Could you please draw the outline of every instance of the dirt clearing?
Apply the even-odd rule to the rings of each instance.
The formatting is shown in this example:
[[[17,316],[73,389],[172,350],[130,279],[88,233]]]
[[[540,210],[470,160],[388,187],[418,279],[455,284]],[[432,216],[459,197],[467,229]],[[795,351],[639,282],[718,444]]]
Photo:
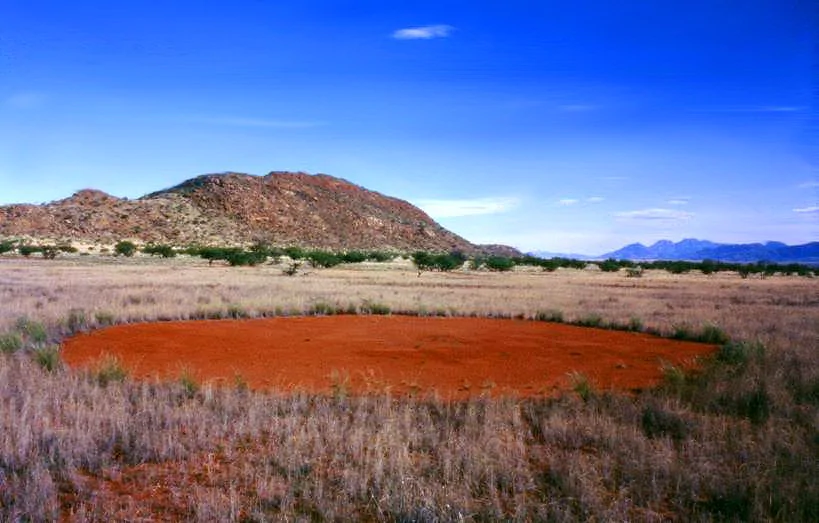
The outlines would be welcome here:
[[[543,396],[571,387],[574,379],[582,374],[597,389],[632,390],[649,386],[660,380],[662,364],[693,366],[697,357],[715,350],[709,345],[665,339],[650,335],[523,320],[397,316],[330,316],[322,317],[285,317],[245,320],[190,321],[120,325],[76,336],[63,342],[63,359],[71,367],[93,367],[106,355],[115,356],[134,378],[177,379],[185,373],[197,381],[228,385],[245,384],[254,389],[354,394],[376,393],[417,394],[436,392],[443,398],[455,399],[481,395]]]

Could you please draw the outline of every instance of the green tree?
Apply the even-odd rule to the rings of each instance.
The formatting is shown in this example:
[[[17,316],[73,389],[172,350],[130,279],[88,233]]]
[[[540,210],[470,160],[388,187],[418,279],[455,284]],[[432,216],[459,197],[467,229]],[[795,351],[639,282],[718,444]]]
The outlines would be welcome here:
[[[116,244],[114,248],[117,255],[121,255],[127,257],[132,257],[136,253],[137,249],[136,245],[132,242],[128,241],[121,241]]]

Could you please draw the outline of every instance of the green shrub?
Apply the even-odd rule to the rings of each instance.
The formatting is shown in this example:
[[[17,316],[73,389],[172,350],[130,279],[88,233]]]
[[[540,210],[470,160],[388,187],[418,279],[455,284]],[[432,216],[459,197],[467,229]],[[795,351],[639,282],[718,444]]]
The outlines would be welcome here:
[[[729,337],[722,329],[711,323],[704,325],[701,332],[696,340],[705,343],[721,345],[726,343],[729,341]]]
[[[302,248],[294,246],[284,248],[284,253],[289,257],[294,260],[299,260],[305,258],[305,252]]]
[[[447,254],[434,254],[422,251],[417,251],[412,256],[413,262],[419,271],[428,270],[435,270],[443,272],[447,272],[455,269],[464,264],[466,258],[462,253],[454,252]]]
[[[70,309],[66,318],[66,326],[70,334],[75,334],[84,331],[88,328],[88,324],[86,312],[82,309],[78,309]]]
[[[338,255],[343,263],[361,263],[368,260],[368,254],[361,251],[349,251]]]
[[[53,372],[59,369],[61,365],[59,347],[57,346],[51,346],[35,349],[33,354],[35,362],[48,372]]]
[[[47,341],[48,335],[45,326],[40,322],[31,320],[25,317],[20,317],[16,322],[16,327],[17,331],[24,335],[29,342],[36,344],[42,344]]]
[[[223,253],[224,258],[230,266],[256,266],[266,261],[267,256],[264,252],[254,251],[240,251],[232,251]]]
[[[95,311],[94,315],[96,323],[101,326],[109,326],[115,324],[115,318],[114,314],[106,311]]]
[[[94,375],[97,382],[100,386],[105,387],[110,383],[124,381],[127,377],[128,373],[116,356],[106,355],[100,362],[95,370]]]
[[[730,342],[721,346],[716,353],[716,359],[718,362],[730,365],[746,365],[751,359],[760,358],[764,355],[764,348],[761,344],[745,342]]]
[[[603,324],[603,318],[598,314],[592,313],[578,319],[575,323],[578,325],[586,327],[601,327]]]
[[[564,320],[563,312],[559,310],[555,309],[543,311],[537,311],[534,318],[538,321],[542,321],[558,323],[562,323]]]
[[[159,256],[163,258],[172,258],[176,256],[176,252],[171,245],[157,244],[152,244],[146,246],[142,248],[142,252],[148,254],[152,256]]]
[[[15,242],[9,241],[2,241],[4,242],[0,242],[0,254],[13,251],[15,248]]]
[[[364,300],[360,306],[359,311],[363,314],[384,315],[388,315],[391,313],[391,309],[388,305],[368,300]]]
[[[115,245],[114,250],[117,255],[121,255],[127,257],[131,257],[135,254],[137,250],[137,246],[133,242],[127,241],[120,241]]]
[[[20,254],[25,257],[29,257],[30,255],[41,251],[42,248],[40,246],[28,245],[20,245],[17,249]]]
[[[605,272],[616,272],[620,270],[621,266],[619,262],[612,258],[610,258],[598,264],[601,270]]]
[[[509,258],[500,256],[490,256],[485,260],[485,264],[488,269],[492,271],[504,272],[512,270],[514,268],[515,264],[513,260]]]
[[[583,374],[578,372],[573,372],[569,374],[572,384],[572,389],[584,402],[588,402],[594,395],[594,389],[587,377]]]
[[[328,268],[336,266],[342,263],[343,259],[333,253],[326,251],[315,250],[308,252],[305,256],[313,267],[322,268]]]
[[[383,251],[371,251],[367,253],[368,260],[382,263],[392,261],[396,257],[394,253],[387,252]]]
[[[189,369],[183,369],[180,375],[179,382],[185,395],[189,398],[193,398],[200,389],[200,386],[193,375]]]
[[[9,332],[7,333],[0,334],[0,353],[12,353],[20,350],[23,346],[23,341],[21,335],[15,332]]]

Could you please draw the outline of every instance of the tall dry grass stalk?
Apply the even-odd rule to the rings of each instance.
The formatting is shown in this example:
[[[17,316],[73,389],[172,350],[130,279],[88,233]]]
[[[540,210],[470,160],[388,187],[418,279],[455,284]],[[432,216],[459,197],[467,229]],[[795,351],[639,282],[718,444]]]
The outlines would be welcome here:
[[[288,277],[276,266],[231,269],[184,258],[169,260],[88,258],[47,261],[0,258],[0,332],[13,331],[26,343],[46,349],[66,333],[107,323],[220,315],[262,315],[315,310],[317,305],[342,310],[375,303],[396,311],[537,317],[559,311],[567,321],[599,316],[602,323],[640,321],[644,327],[668,333],[713,323],[741,343],[729,346],[698,376],[668,368],[663,386],[634,397],[586,392],[541,400],[500,399],[447,404],[436,399],[258,394],[241,387],[222,388],[186,383],[133,382],[117,370],[115,360],[85,374],[58,367],[49,373],[23,350],[0,356],[0,520],[145,520],[258,521],[283,519],[368,520],[748,520],[819,521],[819,309],[817,280],[779,277],[748,281],[731,274],[675,276],[650,272],[639,280],[615,274],[582,271],[426,274],[419,278],[408,264],[365,264]],[[47,340],[30,323],[43,322]]]

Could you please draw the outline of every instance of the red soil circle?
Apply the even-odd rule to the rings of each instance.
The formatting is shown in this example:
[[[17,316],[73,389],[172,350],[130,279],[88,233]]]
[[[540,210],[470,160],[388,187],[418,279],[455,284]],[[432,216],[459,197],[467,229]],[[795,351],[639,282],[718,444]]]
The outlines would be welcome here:
[[[214,381],[230,386],[240,381],[255,389],[320,392],[418,394],[435,392],[443,398],[459,399],[481,395],[543,396],[571,387],[574,373],[585,376],[596,389],[633,390],[653,385],[661,378],[663,363],[691,367],[699,356],[714,351],[712,345],[665,339],[641,333],[604,330],[535,321],[476,318],[437,318],[402,316],[331,316],[323,317],[285,317],[245,320],[188,321],[121,325],[78,335],[63,342],[63,359],[70,367],[94,367],[106,355],[116,356],[132,377],[143,378],[178,379],[184,371],[200,382]]]

